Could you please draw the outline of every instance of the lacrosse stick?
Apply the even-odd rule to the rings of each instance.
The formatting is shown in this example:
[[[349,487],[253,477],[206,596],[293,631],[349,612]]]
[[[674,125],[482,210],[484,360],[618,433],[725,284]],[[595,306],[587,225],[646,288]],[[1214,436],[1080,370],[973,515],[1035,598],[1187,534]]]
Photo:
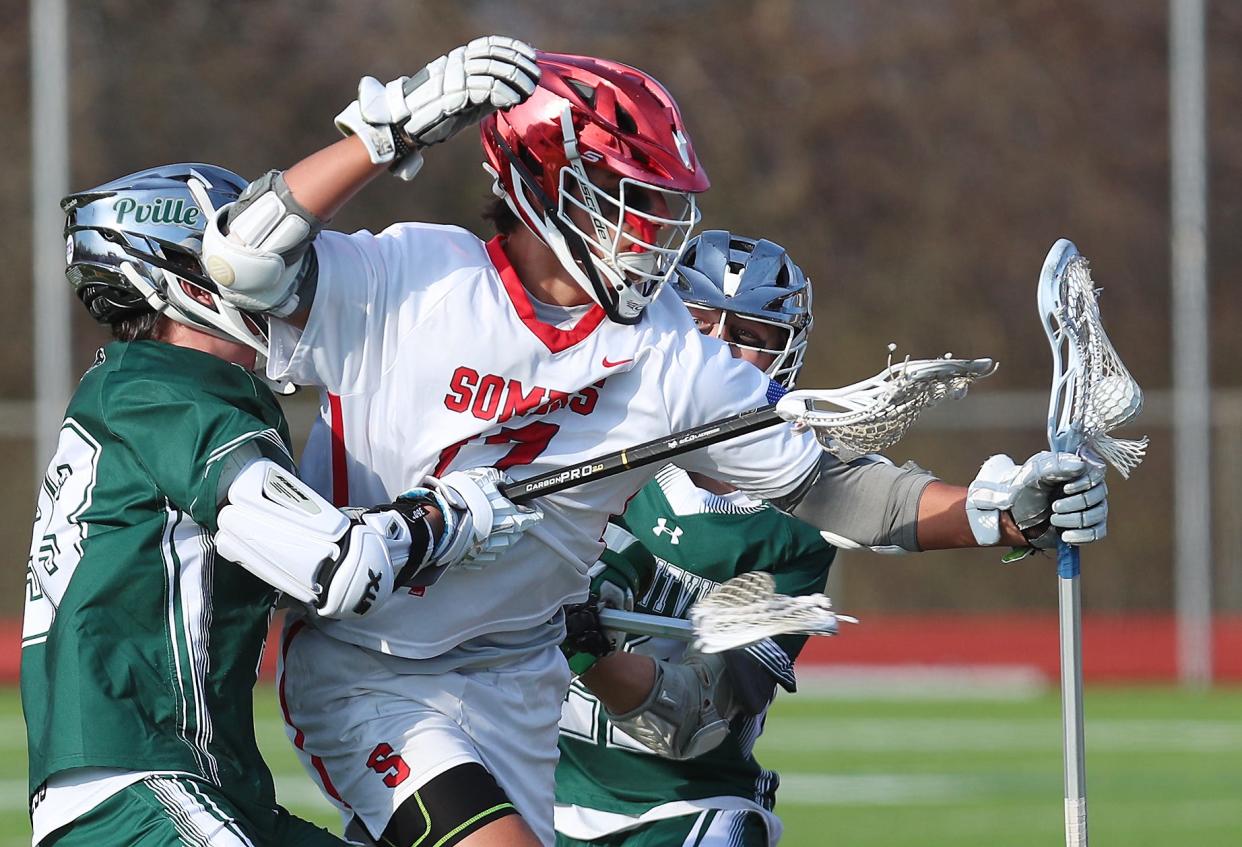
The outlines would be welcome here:
[[[991,359],[906,360],[890,365],[873,377],[840,389],[793,391],[785,394],[772,406],[747,412],[601,457],[503,486],[502,493],[513,502],[519,503],[656,462],[663,462],[683,453],[781,423],[792,422],[808,427],[827,451],[878,452],[899,442],[921,411],[946,399],[961,399],[975,380],[992,374],[996,367]],[[730,580],[692,609],[688,620],[608,609],[599,612],[602,625],[627,632],[697,641],[705,652],[728,650],[782,633],[836,634],[838,620],[854,620],[833,614],[828,598],[822,595],[792,597],[775,593],[770,575],[752,572]]]
[[[822,594],[791,596],[776,593],[774,578],[766,572],[757,571],[742,574],[721,584],[719,588],[692,606],[689,612],[689,620],[605,608],[600,611],[600,621],[606,627],[631,633],[693,641],[698,649],[705,653],[717,653],[754,643],[775,635],[792,634],[832,636],[837,634],[839,621],[858,623],[855,617],[833,613],[830,599]]]
[[[1148,439],[1124,440],[1111,437],[1107,432],[1134,419],[1142,409],[1142,391],[1125,368],[1101,325],[1097,290],[1092,281],[1087,260],[1068,239],[1059,239],[1048,253],[1039,278],[1038,307],[1052,353],[1053,371],[1047,426],[1050,449],[1060,452],[1075,452],[1091,461],[1107,461],[1125,478],[1142,461]],[[1085,847],[1087,839],[1081,637],[1080,564],[1079,549],[1063,542],[1058,544],[1058,579],[1066,844],[1070,847]]]
[[[804,425],[811,429],[823,448],[835,454],[842,449],[858,453],[878,452],[899,442],[921,411],[946,399],[961,399],[975,380],[992,374],[996,367],[991,359],[946,359],[906,360],[890,365],[873,377],[839,389],[800,390],[784,393],[773,405],[735,415],[587,461],[508,484],[501,491],[511,502],[520,503],[657,462],[664,462],[683,453],[786,422]]]

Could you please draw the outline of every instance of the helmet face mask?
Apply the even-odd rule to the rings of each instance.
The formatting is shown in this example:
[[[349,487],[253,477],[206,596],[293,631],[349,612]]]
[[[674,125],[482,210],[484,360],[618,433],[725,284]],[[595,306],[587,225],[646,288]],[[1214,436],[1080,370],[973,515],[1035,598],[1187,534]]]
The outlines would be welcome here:
[[[780,348],[727,342],[735,347],[771,355],[775,358],[764,371],[787,388],[793,388],[803,363],[813,319],[810,281],[781,246],[769,241],[738,236],[725,231],[714,230],[702,233],[688,244],[673,276],[674,289],[693,314],[703,317],[702,310],[710,310],[722,338],[726,322],[731,315],[780,328],[785,342]]]
[[[634,324],[668,278],[699,217],[694,195],[710,185],[694,154],[675,103],[659,83],[640,71],[615,62],[561,54],[541,53],[538,60],[542,74],[539,87],[525,103],[489,116],[480,124],[487,169],[495,178],[494,191],[537,238],[546,243],[576,283],[604,308],[610,320]]]
[[[665,189],[625,177],[618,182],[615,191],[606,190],[593,180],[589,171],[576,164],[560,171],[557,215],[561,223],[572,230],[588,246],[595,275],[584,281],[596,289],[590,292],[598,302],[612,301],[627,319],[632,309],[635,319],[669,279],[676,261],[700,217],[693,195]],[[585,227],[578,223],[584,216],[588,222]]]
[[[701,332],[720,338],[736,349],[768,356],[773,360],[762,370],[786,387],[792,387],[803,362],[806,348],[805,333],[799,334],[791,324],[725,309],[720,310],[686,301],[686,305]],[[742,318],[749,322],[773,327],[776,331],[777,345],[748,344],[731,337],[727,327],[731,317]],[[731,334],[736,337],[736,330]]]
[[[267,352],[267,318],[242,311],[221,299],[215,284],[204,274],[199,256],[203,228],[209,211],[200,209],[189,184],[196,179],[216,208],[237,198],[247,181],[225,169],[203,164],[179,164],[149,169],[65,198],[67,279],[92,316],[98,321],[111,324],[152,310],[194,329]]]

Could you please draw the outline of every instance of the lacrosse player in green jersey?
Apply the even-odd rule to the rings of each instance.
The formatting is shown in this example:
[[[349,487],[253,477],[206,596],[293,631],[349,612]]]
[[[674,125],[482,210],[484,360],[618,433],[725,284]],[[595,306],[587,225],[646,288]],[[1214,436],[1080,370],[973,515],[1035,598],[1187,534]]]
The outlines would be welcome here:
[[[207,211],[237,199],[247,181],[214,165],[186,164],[149,169],[65,198],[68,279],[93,318],[110,326],[115,340],[99,351],[69,403],[55,452],[39,491],[28,570],[20,687],[28,736],[30,805],[34,845],[322,845],[346,843],[277,806],[272,778],[255,743],[251,693],[277,595],[303,605],[305,614],[337,618],[366,615],[399,586],[424,584],[457,562],[490,558],[539,516],[517,510],[496,490],[494,469],[465,471],[366,511],[336,509],[297,478],[286,421],[271,388],[251,370],[267,344],[267,319],[240,310],[221,299],[197,258]]]
[[[795,690],[793,665],[806,637],[783,635],[719,655],[703,655],[672,639],[629,635],[623,650],[655,658],[656,679],[646,699],[624,712],[614,710],[624,691],[588,651],[571,656],[571,666],[583,675],[572,686],[563,709],[557,784],[556,825],[559,845],[769,845],[778,839],[782,825],[773,813],[778,777],[755,761],[752,750],[777,687]],[[780,593],[798,595],[822,591],[836,550],[814,527],[718,482],[668,465],[631,500],[621,520],[606,533],[608,548],[596,569],[596,588],[609,605],[680,618],[694,602],[731,577],[754,570],[771,571]],[[791,388],[802,364],[812,320],[810,281],[777,244],[709,230],[691,241],[672,281],[702,332],[730,342],[736,354]],[[635,598],[610,596],[627,591],[624,586],[638,586]],[[668,699],[670,714],[661,716],[657,699]],[[677,716],[696,712],[692,721]]]
[[[588,605],[573,610],[567,651],[579,676],[563,707],[557,786],[556,826],[560,845],[690,845],[720,847],[772,845],[780,838],[781,824],[773,813],[778,777],[755,761],[752,750],[777,687],[794,690],[793,663],[805,639],[783,635],[718,655],[703,655],[669,639],[631,637],[618,655],[610,655],[623,636],[601,630]],[[753,570],[771,571],[779,592],[796,595],[821,591],[837,546],[856,547],[875,545],[875,525],[903,525],[888,490],[844,479],[834,493],[832,520],[816,520],[833,531],[821,531],[724,484],[668,465],[629,504],[620,522],[606,537],[609,549],[595,569],[594,591],[604,605],[680,617],[698,599],[734,575]],[[811,322],[809,281],[778,244],[709,230],[688,243],[671,281],[702,332],[729,343],[735,356],[750,362],[790,388],[802,364]],[[1085,470],[1080,459],[1043,452],[1019,468],[1006,455],[989,458],[968,490],[965,511],[973,541],[981,546],[999,541],[998,508],[1012,508],[1028,544],[1047,547],[1068,512],[1079,513],[1073,525],[1091,528],[1076,537],[1089,541],[1102,536],[1107,512],[1102,470]],[[871,547],[887,551],[921,549],[923,515],[940,511],[946,498],[956,502],[963,492],[917,471],[927,483],[918,500],[918,540],[896,531],[879,535],[904,539],[898,547]],[[888,461],[878,456],[860,456],[842,468]]]

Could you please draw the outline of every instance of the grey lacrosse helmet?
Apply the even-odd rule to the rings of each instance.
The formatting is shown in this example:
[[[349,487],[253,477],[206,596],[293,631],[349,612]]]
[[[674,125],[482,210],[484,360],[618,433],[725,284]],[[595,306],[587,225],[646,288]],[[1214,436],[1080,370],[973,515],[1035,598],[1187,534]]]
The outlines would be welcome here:
[[[248,182],[231,171],[206,163],[170,164],[145,170],[63,198],[61,205],[66,214],[66,277],[94,319],[109,324],[153,310],[183,324],[228,340],[238,341],[267,354],[267,318],[240,310],[224,301],[200,263],[204,223],[213,210],[236,199]],[[200,302],[185,291],[182,282],[205,294],[209,303]]]
[[[730,314],[780,327],[785,331],[785,345],[775,349],[734,345],[771,354],[776,357],[765,372],[786,387],[793,387],[803,362],[812,322],[810,280],[790,258],[784,248],[770,241],[739,236],[723,230],[708,230],[689,241],[675,270],[671,284],[688,307],[722,311],[721,322]]]

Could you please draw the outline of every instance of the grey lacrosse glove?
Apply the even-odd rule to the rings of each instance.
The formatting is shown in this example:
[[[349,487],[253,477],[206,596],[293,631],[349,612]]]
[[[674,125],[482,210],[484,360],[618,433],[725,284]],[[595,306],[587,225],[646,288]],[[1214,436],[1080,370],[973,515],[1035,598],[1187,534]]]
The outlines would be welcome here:
[[[336,126],[346,136],[357,135],[367,149],[373,164],[391,163],[390,170],[403,180],[412,180],[422,166],[422,148],[445,141],[467,126],[473,125],[492,112],[522,103],[535,91],[540,75],[535,50],[524,42],[503,36],[488,36],[474,40],[431,62],[412,77],[400,77],[386,85],[369,76],[359,81],[358,98],[335,118]]]
[[[972,531],[980,546],[998,544],[1001,533],[999,521],[1001,511],[1007,510],[1032,547],[1043,549],[1056,547],[1058,541],[1079,545],[1099,540],[1106,535],[1107,497],[1104,466],[1072,454],[1041,451],[1018,467],[1007,455],[994,455],[984,463],[977,477],[969,486],[966,508]]]
[[[607,714],[614,725],[658,755],[675,761],[697,757],[719,746],[729,734],[729,720],[737,712],[723,654],[706,655],[689,649],[680,662],[656,661],[656,677],[654,685],[642,704],[629,712],[619,715]]]
[[[427,477],[424,481],[425,486],[405,492],[401,497],[410,499],[431,498],[443,516],[444,527],[429,561],[431,567],[420,573],[416,584],[432,584],[445,569],[452,566],[481,567],[497,559],[520,538],[523,533],[542,520],[543,514],[537,507],[514,504],[501,493],[498,486],[511,481],[507,474],[495,468],[487,467],[452,472],[440,478]]]

